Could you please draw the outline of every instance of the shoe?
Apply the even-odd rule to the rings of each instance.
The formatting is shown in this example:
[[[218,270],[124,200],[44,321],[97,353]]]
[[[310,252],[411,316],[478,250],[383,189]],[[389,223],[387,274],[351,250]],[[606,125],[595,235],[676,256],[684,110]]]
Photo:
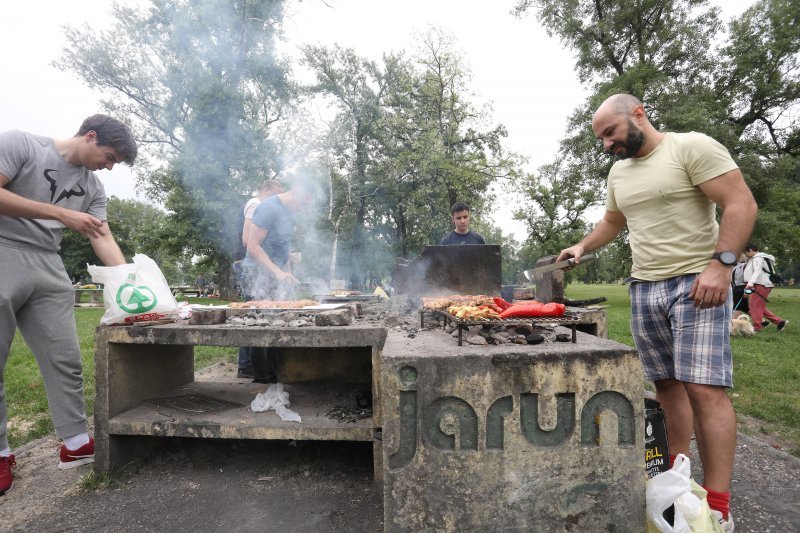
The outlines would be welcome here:
[[[0,457],[0,496],[2,496],[12,488],[13,482],[13,476],[12,469],[16,464],[14,454],[7,457]]]
[[[779,322],[777,326],[777,330],[778,332],[782,332],[788,324],[790,322],[787,320],[783,320]]]
[[[719,523],[723,532],[726,533],[734,533],[734,522],[732,516],[729,512],[727,520],[723,519],[722,512],[712,509],[711,510],[711,514]]]
[[[252,367],[248,367],[243,369],[239,367],[237,374],[237,378],[247,379],[251,379],[254,377],[253,374]]]
[[[63,470],[73,468],[94,462],[94,441],[90,436],[89,442],[76,450],[68,450],[64,444],[61,445],[60,452],[60,460],[58,468]]]
[[[765,327],[769,326],[771,323],[767,320],[762,320],[761,324],[762,328]]]

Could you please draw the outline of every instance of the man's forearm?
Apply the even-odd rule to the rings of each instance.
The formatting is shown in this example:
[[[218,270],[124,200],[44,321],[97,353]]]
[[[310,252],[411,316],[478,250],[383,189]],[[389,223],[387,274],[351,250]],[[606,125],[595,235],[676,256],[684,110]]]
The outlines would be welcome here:
[[[47,203],[30,200],[5,189],[0,187],[0,213],[7,216],[32,219],[40,219],[61,220],[61,215],[64,209]]]
[[[717,251],[732,251],[738,254],[742,252],[752,232],[757,215],[757,205],[753,202],[744,201],[726,206],[721,217],[718,242],[717,247]]]
[[[276,274],[276,271],[281,270],[275,263],[273,263],[267,254],[259,245],[255,247],[248,247],[247,253],[260,264],[262,265],[271,272]]]
[[[115,266],[127,263],[124,255],[113,237],[106,227],[106,233],[96,238],[89,239],[95,253],[102,263],[107,266]]]
[[[596,228],[580,241],[579,245],[583,248],[585,252],[590,252],[598,249],[613,241],[622,229],[622,227],[618,227],[603,219],[594,227]]]

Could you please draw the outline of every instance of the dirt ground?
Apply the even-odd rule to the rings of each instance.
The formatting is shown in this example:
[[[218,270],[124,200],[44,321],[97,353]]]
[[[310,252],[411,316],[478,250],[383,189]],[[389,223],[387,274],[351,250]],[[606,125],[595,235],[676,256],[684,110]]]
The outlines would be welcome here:
[[[304,532],[348,531],[367,532],[383,530],[382,488],[373,482],[370,443],[214,441],[194,439],[169,439],[163,449],[105,485],[89,489],[92,471],[88,466],[60,472],[56,467],[58,444],[53,436],[29,444],[18,450],[14,489],[0,499],[0,532],[13,531],[251,531]],[[800,460],[774,448],[770,443],[740,434],[737,447],[732,506],[737,532],[781,532],[800,531]],[[233,365],[218,364],[199,374],[197,379],[235,379]]]

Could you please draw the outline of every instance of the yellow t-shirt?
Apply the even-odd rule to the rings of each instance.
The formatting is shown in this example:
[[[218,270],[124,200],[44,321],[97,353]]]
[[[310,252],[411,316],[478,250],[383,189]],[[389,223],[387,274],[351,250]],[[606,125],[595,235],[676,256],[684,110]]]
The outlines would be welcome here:
[[[622,160],[614,164],[608,176],[607,210],[621,212],[627,220],[633,263],[631,274],[634,278],[650,281],[658,281],[685,274],[702,272],[710,260],[718,239],[719,227],[715,217],[715,204],[701,191],[697,185],[737,168],[726,148],[715,140],[701,133],[667,133],[657,147],[645,157]]]

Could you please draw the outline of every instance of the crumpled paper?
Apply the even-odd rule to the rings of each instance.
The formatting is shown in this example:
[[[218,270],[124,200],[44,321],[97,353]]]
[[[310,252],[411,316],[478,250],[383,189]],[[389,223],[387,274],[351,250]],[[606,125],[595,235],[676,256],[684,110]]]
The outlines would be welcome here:
[[[265,412],[271,410],[275,410],[281,420],[286,421],[302,422],[299,414],[289,409],[290,402],[288,393],[284,391],[282,383],[270,384],[267,390],[263,393],[258,393],[255,399],[251,402],[250,409],[254,412]]]

